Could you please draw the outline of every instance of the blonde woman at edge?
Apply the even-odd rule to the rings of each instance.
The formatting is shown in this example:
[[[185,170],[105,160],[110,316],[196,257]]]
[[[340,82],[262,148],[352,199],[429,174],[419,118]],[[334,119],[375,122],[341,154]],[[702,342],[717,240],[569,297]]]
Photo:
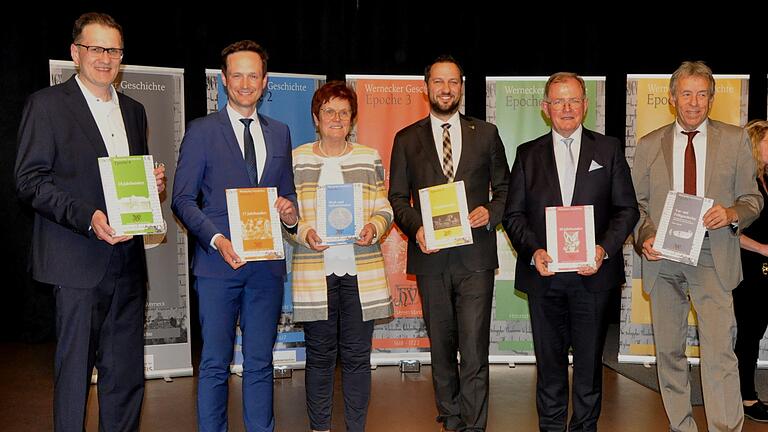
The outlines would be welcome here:
[[[384,170],[380,155],[375,149],[347,141],[357,114],[357,96],[344,82],[334,81],[324,85],[314,93],[311,109],[319,136],[319,141],[304,144],[293,151],[294,174],[301,218],[297,232],[291,239],[296,243],[292,262],[294,319],[304,323],[307,356],[305,378],[307,408],[311,430],[316,431],[329,431],[331,427],[334,371],[338,351],[342,364],[342,388],[344,396],[344,412],[347,431],[364,431],[371,387],[370,358],[374,320],[392,316],[393,310],[379,241],[392,224],[393,214],[384,186]],[[344,183],[362,183],[364,226],[353,244],[330,246],[322,245],[317,229],[316,196],[319,187]]]

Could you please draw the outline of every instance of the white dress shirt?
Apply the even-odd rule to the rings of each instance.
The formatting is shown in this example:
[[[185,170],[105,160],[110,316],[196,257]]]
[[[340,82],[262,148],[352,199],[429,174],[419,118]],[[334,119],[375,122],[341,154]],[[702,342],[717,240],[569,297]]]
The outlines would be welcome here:
[[[122,156],[129,156],[130,152],[125,128],[117,94],[113,86],[109,86],[111,96],[109,101],[106,101],[93,95],[84,85],[77,75],[75,79],[81,90],[88,105],[90,111],[93,116],[108,153],[109,157]]]
[[[571,152],[573,156],[574,166],[572,172],[568,170],[566,164],[570,165],[571,161],[567,146],[563,141],[564,137],[552,130],[552,134],[554,153],[563,205],[567,207],[571,205],[581,145],[582,129],[581,125],[567,138],[572,138],[571,148]]]
[[[687,135],[683,134],[684,129],[676,122],[674,128],[673,157],[673,190],[677,192],[684,192],[684,178],[685,150],[687,146],[688,139]],[[707,131],[708,120],[705,120],[696,130],[700,132],[695,135],[693,140],[696,162],[696,195],[703,197],[705,196],[705,179]]]
[[[430,113],[430,118],[435,146],[437,153],[439,166],[442,167],[443,149],[443,130],[442,125],[446,123],[450,124],[449,133],[451,141],[452,155],[452,161],[454,176],[456,175],[462,151],[462,139],[460,119],[458,111],[446,121],[441,120]]]
[[[259,181],[262,177],[267,155],[266,144],[257,114],[256,110],[248,117],[243,116],[227,104],[227,112],[235,134],[241,153],[244,158],[244,138],[245,126],[240,120],[245,118],[250,118],[254,120],[250,124],[250,131],[253,138],[255,150]]]

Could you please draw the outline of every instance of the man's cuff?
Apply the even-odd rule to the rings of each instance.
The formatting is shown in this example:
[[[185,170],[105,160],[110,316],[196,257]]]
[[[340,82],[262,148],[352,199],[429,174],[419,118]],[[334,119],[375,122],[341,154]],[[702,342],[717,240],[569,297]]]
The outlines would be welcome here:
[[[286,224],[281,220],[282,225],[285,227],[286,232],[287,232],[292,235],[296,234],[298,231],[298,217],[297,220],[294,224],[290,225],[290,226]]]
[[[210,242],[210,247],[214,249],[214,250],[218,250],[216,246],[215,247],[215,242],[218,237],[223,237],[223,234],[219,233],[215,233]]]
[[[290,229],[295,228],[298,224],[298,218],[297,220],[294,224],[290,225],[286,224],[281,218],[281,223],[288,229]]]

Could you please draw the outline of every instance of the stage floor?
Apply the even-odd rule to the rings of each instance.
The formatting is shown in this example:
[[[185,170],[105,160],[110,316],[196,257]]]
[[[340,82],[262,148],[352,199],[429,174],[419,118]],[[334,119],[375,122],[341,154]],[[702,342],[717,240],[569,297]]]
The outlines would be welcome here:
[[[52,373],[53,343],[38,344],[2,343],[0,347],[0,429],[7,431],[52,431]],[[440,426],[434,421],[436,415],[429,366],[423,367],[421,373],[401,374],[396,366],[384,366],[372,371],[373,383],[367,427],[368,432],[401,431],[407,432],[438,431]],[[643,432],[667,430],[667,423],[660,397],[657,393],[604,367],[604,397],[599,429],[608,432]],[[537,431],[535,400],[535,365],[522,365],[512,368],[505,365],[492,365],[488,432]],[[142,432],[196,431],[195,410],[195,377],[184,377],[168,382],[153,380],[147,382],[141,425]],[[309,430],[305,408],[304,371],[295,371],[292,378],[275,381],[275,411],[278,431],[301,432]],[[230,379],[230,432],[243,431],[240,391],[241,378],[233,375]],[[334,406],[333,430],[344,431],[340,385],[337,378]],[[98,431],[96,391],[93,386],[89,400],[87,431]],[[746,419],[744,432],[768,432],[768,424],[759,424]],[[706,430],[703,407],[695,407],[694,412],[701,431]]]

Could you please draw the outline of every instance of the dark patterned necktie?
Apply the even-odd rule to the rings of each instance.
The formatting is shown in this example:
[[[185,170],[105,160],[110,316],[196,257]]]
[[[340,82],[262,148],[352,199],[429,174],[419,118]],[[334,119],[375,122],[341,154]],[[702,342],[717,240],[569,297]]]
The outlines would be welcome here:
[[[256,160],[255,147],[253,138],[249,128],[254,119],[244,118],[239,121],[245,125],[244,134],[244,156],[247,172],[252,185],[257,187],[258,183],[258,170]]]
[[[442,165],[442,169],[444,174],[448,180],[448,182],[452,182],[454,179],[454,170],[452,158],[452,148],[450,135],[449,130],[450,126],[449,122],[441,125],[443,129],[442,138],[443,144]]]

